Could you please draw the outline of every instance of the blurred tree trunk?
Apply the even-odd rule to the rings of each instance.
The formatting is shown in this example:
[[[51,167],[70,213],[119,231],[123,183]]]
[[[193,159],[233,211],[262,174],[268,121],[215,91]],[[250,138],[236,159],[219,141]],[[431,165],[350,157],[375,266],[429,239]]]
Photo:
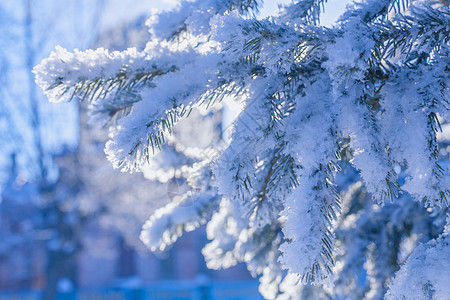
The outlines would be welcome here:
[[[56,299],[58,292],[58,284],[61,278],[67,278],[75,285],[77,274],[76,265],[76,255],[78,252],[80,241],[79,243],[78,229],[69,223],[70,214],[75,214],[78,219],[79,216],[76,207],[68,210],[64,208],[64,203],[71,199],[64,199],[67,197],[74,199],[81,183],[76,180],[76,176],[68,176],[62,171],[56,183],[52,183],[49,179],[47,166],[44,160],[49,153],[45,153],[42,137],[41,128],[41,114],[33,72],[27,72],[28,80],[28,96],[30,105],[31,117],[31,126],[33,134],[34,146],[37,155],[39,171],[39,192],[43,199],[43,220],[42,229],[51,232],[50,240],[46,240],[47,258],[47,262],[46,281],[43,299],[48,300]],[[31,71],[36,63],[36,58],[37,52],[34,33],[34,25],[32,4],[32,0],[24,0],[25,19],[24,26],[26,68]],[[76,174],[76,162],[71,165]],[[68,155],[74,157],[74,162],[77,161],[76,154]],[[38,44],[42,44],[42,39]]]

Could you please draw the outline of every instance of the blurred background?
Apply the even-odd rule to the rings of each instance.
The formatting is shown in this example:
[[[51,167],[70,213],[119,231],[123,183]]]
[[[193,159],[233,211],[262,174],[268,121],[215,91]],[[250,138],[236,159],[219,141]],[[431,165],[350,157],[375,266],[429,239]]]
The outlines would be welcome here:
[[[58,45],[70,50],[104,47],[113,50],[123,50],[129,47],[143,49],[150,38],[144,23],[155,9],[169,9],[176,4],[177,0],[63,0],[0,0],[0,299],[123,299],[208,299],[260,299],[257,280],[253,279],[242,264],[224,271],[210,271],[206,267],[200,251],[207,241],[204,228],[186,234],[166,253],[152,253],[144,247],[139,238],[142,225],[155,210],[171,201],[174,193],[180,193],[175,176],[169,174],[165,183],[153,181],[152,170],[136,174],[122,173],[112,168],[103,151],[108,131],[90,123],[84,103],[50,104],[36,85],[31,70]],[[347,1],[335,0],[324,18],[324,24],[331,24],[343,9]],[[267,1],[258,17],[264,17],[276,12],[277,4],[284,1]]]

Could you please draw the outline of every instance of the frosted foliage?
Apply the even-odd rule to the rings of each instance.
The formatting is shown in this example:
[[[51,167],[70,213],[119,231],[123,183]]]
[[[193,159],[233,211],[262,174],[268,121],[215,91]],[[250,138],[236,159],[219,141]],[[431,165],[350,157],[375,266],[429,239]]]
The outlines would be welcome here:
[[[277,261],[281,253],[278,248],[281,241],[279,222],[262,228],[253,228],[249,229],[249,219],[241,217],[240,208],[237,202],[224,199],[221,202],[219,210],[214,214],[207,226],[207,235],[211,242],[205,246],[202,252],[204,256],[208,267],[212,269],[218,269],[227,268],[235,265],[239,262],[245,262],[251,274],[255,276],[260,275],[260,291],[263,296],[268,299],[290,299],[297,296],[301,288],[298,284],[298,280],[297,275],[286,273]]]
[[[328,191],[324,186],[326,183],[320,180],[321,173],[318,171],[316,176],[312,176],[311,181],[308,185],[304,183],[295,190],[286,203],[286,208],[282,215],[286,220],[283,230],[285,237],[290,241],[281,245],[280,250],[284,253],[280,261],[293,272],[299,274],[307,274],[302,280],[306,282],[315,282],[318,277],[324,280],[332,274],[331,269],[333,261],[333,236],[329,229],[333,227],[331,222],[336,216],[331,213],[324,218],[324,211],[327,209],[334,211],[332,200],[334,196],[332,191]],[[313,193],[314,189],[325,190],[318,194]],[[309,275],[308,270],[313,270]],[[319,202],[321,205],[314,205]]]
[[[125,171],[142,171],[147,178],[166,183],[182,182],[183,187],[169,204],[155,212],[144,225],[141,238],[151,250],[162,251],[184,233],[206,223],[209,242],[202,250],[209,268],[220,269],[244,262],[252,275],[261,279],[260,291],[266,299],[382,299],[392,277],[420,242],[436,250],[439,242],[426,244],[441,235],[450,192],[448,133],[439,131],[449,122],[449,1],[366,0],[353,3],[332,28],[320,26],[320,16],[328,1],[300,0],[284,5],[277,16],[260,20],[253,18],[261,1],[244,0],[198,0],[179,2],[174,10],[151,15],[147,23],[151,37],[143,51],[110,52],[104,49],[70,52],[59,48],[35,68],[37,81],[52,101],[79,99],[90,102],[92,118],[110,127],[110,139],[106,146],[107,156],[114,166]],[[228,109],[223,106],[228,101],[239,102],[239,111],[235,119],[226,118]]]
[[[157,210],[144,225],[140,238],[150,249],[154,250],[164,251],[167,247],[175,242],[185,231],[189,232],[194,230],[204,223],[210,218],[213,211],[217,208],[219,196],[217,194],[217,190],[209,187],[208,182],[210,175],[206,171],[206,176],[202,171],[209,166],[207,165],[191,173],[190,182],[191,186],[197,186],[197,188],[189,190],[177,198],[172,199],[172,202]],[[199,186],[201,182],[204,186]]]
[[[141,170],[146,178],[164,183],[169,181],[174,178],[189,178],[196,170],[216,156],[221,146],[217,143],[220,141],[221,134],[220,130],[222,114],[221,109],[204,111],[194,108],[190,113],[189,118],[183,119],[173,127],[173,134],[167,137],[168,143],[162,146],[163,150],[149,157],[147,163],[143,165]]]
[[[450,264],[448,260],[450,256],[450,249],[448,232],[436,239],[417,247],[410,256],[400,270],[396,273],[386,298],[387,300],[402,299],[448,299],[450,292],[450,287],[449,283],[450,275]]]

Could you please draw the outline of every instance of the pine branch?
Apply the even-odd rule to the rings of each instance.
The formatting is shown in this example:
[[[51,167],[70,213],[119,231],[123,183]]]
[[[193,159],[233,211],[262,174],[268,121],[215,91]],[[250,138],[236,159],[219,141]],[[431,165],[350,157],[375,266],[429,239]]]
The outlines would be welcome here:
[[[272,159],[264,165],[265,176],[262,175],[263,172],[256,173],[256,176],[261,177],[262,183],[257,186],[251,186],[251,192],[247,184],[247,192],[251,194],[245,205],[248,210],[247,215],[252,222],[257,224],[262,222],[263,218],[267,218],[267,212],[264,211],[268,208],[272,211],[277,212],[281,211],[283,200],[292,190],[298,186],[298,180],[296,170],[298,167],[295,163],[293,158],[283,153],[285,148],[283,147],[273,150]]]
[[[188,203],[178,205],[174,203],[170,203],[166,206],[157,210],[143,226],[140,238],[152,251],[165,251],[171,245],[176,242],[179,237],[185,232],[190,232],[205,224],[210,218],[212,214],[217,208],[219,203],[220,197],[209,193],[198,193],[194,195],[186,194],[184,199]],[[182,217],[184,218],[177,218],[177,216]]]
[[[261,0],[229,0],[227,4],[228,9],[229,11],[236,10],[241,14],[257,13],[263,1]]]
[[[299,281],[306,284],[319,284],[330,280],[333,273],[332,269],[334,265],[334,235],[332,231],[334,224],[340,211],[340,198],[334,187],[334,174],[328,174],[327,166],[320,166],[320,168],[312,171],[311,175],[302,177],[299,187],[295,190],[286,204],[286,208],[281,215],[287,220],[283,227],[283,232],[285,236],[285,242],[279,247],[283,254],[279,260],[292,272],[298,274]],[[296,253],[303,253],[304,255],[300,261]],[[301,216],[305,217],[302,221]]]
[[[185,232],[193,231],[210,220],[214,212],[218,209],[221,198],[216,188],[212,187],[211,181],[212,177],[210,164],[206,164],[192,174],[188,181],[191,188],[188,192],[181,196],[181,200],[173,201],[164,207],[157,210],[154,213],[144,225],[140,238],[152,251],[164,251],[178,239]]]
[[[69,102],[76,97],[81,101],[101,101],[107,99],[113,103],[125,96],[133,98],[134,97],[139,97],[136,92],[145,86],[149,86],[150,81],[156,77],[166,74],[170,72],[174,72],[177,68],[173,67],[166,71],[158,70],[147,72],[131,72],[125,69],[121,69],[114,77],[106,78],[98,77],[94,79],[88,80],[81,78],[73,85],[67,85],[63,82],[63,78],[59,78],[54,84],[45,90],[48,91],[56,89],[60,91],[59,94],[61,97],[67,94]],[[138,100],[131,102],[133,103],[141,100],[138,98]]]
[[[397,14],[403,12],[407,11],[409,6],[411,2],[411,0],[395,0],[391,2],[388,11],[390,12],[392,11]]]
[[[154,87],[152,82],[155,78],[178,71],[175,66],[159,67],[135,49],[131,48],[122,53],[109,51],[102,48],[83,52],[77,51],[70,53],[58,46],[50,57],[34,68],[37,83],[43,88],[45,93],[52,102],[69,101],[76,99],[91,102],[96,112],[102,113],[111,119],[117,117],[116,113],[126,114],[135,103],[141,100],[140,92],[144,89]],[[99,66],[94,64],[100,60]]]
[[[450,31],[448,24],[450,21],[450,9],[446,7],[440,9],[429,6],[411,6],[412,16],[398,15],[393,21],[375,22],[375,28],[381,31],[377,38],[378,50],[374,53],[376,58],[380,63],[385,60],[402,54],[402,61],[408,63],[416,59],[422,59],[419,57],[425,53],[425,57],[429,56],[433,51],[438,52],[442,46],[450,43]]]
[[[220,182],[222,174],[233,177],[232,183],[237,187],[224,195],[230,199],[241,200],[246,211],[245,215],[252,221],[254,226],[262,226],[270,220],[277,218],[277,213],[281,209],[284,196],[297,185],[297,176],[295,172],[296,166],[292,157],[283,153],[286,144],[283,140],[282,123],[292,110],[293,106],[287,94],[278,92],[271,94],[269,89],[267,97],[261,104],[261,99],[248,99],[247,107],[242,113],[240,118],[237,122],[233,140],[221,159],[220,168],[216,173]],[[279,145],[274,149],[266,148],[265,144],[272,146],[274,142]],[[256,155],[253,149],[262,149],[262,153]],[[244,164],[234,165],[234,161],[244,161]],[[250,132],[246,129],[250,124],[254,129]],[[241,150],[241,144],[246,144],[245,149]],[[221,170],[231,169],[230,173]]]
[[[292,69],[287,68],[286,62],[290,62],[294,61],[298,68],[305,67],[316,61],[321,59],[320,52],[323,42],[330,38],[331,34],[329,30],[306,25],[302,25],[295,29],[284,25],[278,25],[268,20],[261,20],[252,19],[248,20],[239,20],[238,26],[241,28],[241,32],[236,34],[235,31],[236,24],[232,22],[232,27],[226,22],[221,24],[225,33],[225,37],[220,37],[224,44],[224,50],[228,53],[231,60],[240,63],[239,67],[249,70],[250,75],[255,76],[265,76],[266,70],[270,70],[275,68],[283,72],[289,73]]]
[[[309,25],[318,25],[320,22],[320,17],[321,13],[325,10],[325,4],[328,0],[299,0],[289,6],[284,6],[282,12],[281,18],[286,19],[291,19],[296,20],[297,24],[303,23]]]

